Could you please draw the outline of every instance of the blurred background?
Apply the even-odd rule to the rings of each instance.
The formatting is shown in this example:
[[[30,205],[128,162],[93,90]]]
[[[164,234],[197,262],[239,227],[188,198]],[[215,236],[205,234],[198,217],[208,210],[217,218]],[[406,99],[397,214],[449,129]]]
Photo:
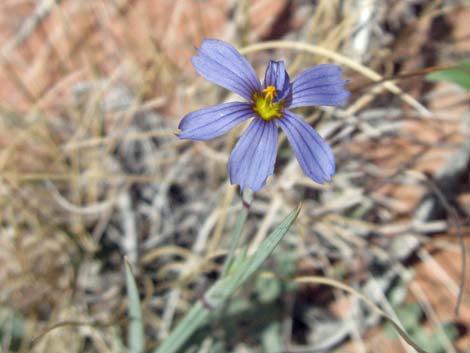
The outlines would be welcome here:
[[[141,296],[149,351],[165,338],[177,322],[218,276],[241,203],[239,193],[227,180],[227,158],[241,130],[209,142],[183,141],[174,136],[181,117],[193,110],[239,98],[197,76],[189,60],[204,37],[216,37],[243,48],[261,78],[269,59],[285,60],[291,77],[314,64],[330,62],[341,64],[353,95],[343,107],[335,109],[321,107],[297,110],[333,145],[338,173],[330,185],[317,185],[303,175],[284,137],[280,137],[275,174],[255,197],[243,242],[253,250],[290,210],[302,201],[303,210],[286,238],[264,266],[265,273],[255,277],[235,295],[224,318],[214,326],[202,327],[183,352],[308,352],[414,352],[379,315],[353,294],[322,285],[294,285],[292,279],[301,276],[326,276],[359,291],[399,320],[413,339],[432,353],[470,352],[470,269],[468,262],[462,291],[462,239],[470,249],[470,127],[469,92],[452,83],[426,81],[426,74],[470,57],[470,3],[462,0],[320,0],[316,1],[288,0],[0,0],[0,352],[126,352],[127,308],[123,255],[131,262]],[[266,41],[284,41],[283,49],[256,46]],[[318,55],[307,48],[324,48],[331,56]],[[454,312],[460,296],[461,303],[458,315]]]

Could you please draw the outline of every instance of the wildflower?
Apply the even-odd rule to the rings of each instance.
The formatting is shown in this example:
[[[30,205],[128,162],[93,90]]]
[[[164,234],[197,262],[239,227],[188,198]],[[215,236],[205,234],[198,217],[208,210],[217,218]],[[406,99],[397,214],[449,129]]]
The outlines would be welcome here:
[[[261,84],[254,70],[247,60],[230,44],[214,39],[205,39],[198,51],[198,55],[192,58],[192,63],[197,72],[206,79],[238,94],[248,102],[232,102],[201,109],[187,114],[178,125],[181,131],[178,135],[181,139],[207,140],[220,136],[247,119],[254,118],[232,151],[229,160],[228,169],[231,183],[240,185],[242,190],[247,187],[255,192],[264,186],[267,178],[273,173],[277,152],[278,126],[283,130],[294,151],[302,170],[313,180],[318,183],[330,180],[335,171],[335,163],[333,153],[324,139],[309,125],[288,109],[299,107],[319,105],[337,106],[344,102],[350,93],[342,87],[347,82],[341,79],[342,72],[339,66],[331,64],[318,65],[299,74],[291,83],[283,61],[270,61],[265,73],[264,83]]]

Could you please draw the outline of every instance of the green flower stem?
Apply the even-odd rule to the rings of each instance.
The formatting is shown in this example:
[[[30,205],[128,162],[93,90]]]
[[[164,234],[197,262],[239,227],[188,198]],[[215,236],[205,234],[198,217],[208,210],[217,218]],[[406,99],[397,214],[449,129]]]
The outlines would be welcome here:
[[[231,240],[229,250],[224,262],[223,268],[220,277],[222,279],[229,275],[230,269],[232,264],[234,260],[236,250],[240,242],[241,237],[243,230],[245,224],[248,216],[250,204],[243,202],[243,208],[237,220],[235,227],[231,236]],[[229,305],[230,299],[229,298],[223,302],[221,306],[218,310],[212,323],[213,326],[217,326],[221,321],[226,314],[227,309]]]
[[[171,332],[169,336],[152,353],[177,353],[197,329],[209,321],[214,312],[223,305],[244,282],[255,273],[269,256],[287,232],[300,211],[300,206],[289,214],[269,235],[260,245],[256,251],[252,256],[241,259],[237,264],[233,270],[224,277],[222,277],[211,287],[200,301],[196,302],[190,310]],[[244,198],[245,207],[240,216],[239,224],[243,227],[248,213],[248,209],[246,199]]]
[[[246,222],[251,204],[252,200],[252,194],[245,189],[242,195],[243,208],[238,218],[235,228],[231,237],[231,241],[229,251],[225,260],[222,272],[220,278],[224,278],[227,274],[234,257],[235,253],[240,241],[244,226]]]
[[[223,269],[220,277],[222,278],[226,276],[234,257],[237,246],[238,247],[243,229],[247,219],[249,210],[244,207],[238,218],[235,228],[232,235],[231,240],[229,251],[226,258],[224,262]]]
[[[224,290],[220,290],[218,284],[222,283],[219,281],[207,292],[203,300],[198,302],[194,305],[168,337],[153,353],[172,353],[177,352],[190,336],[201,326],[208,321],[211,314],[212,305],[210,303],[213,292],[219,293],[216,297],[225,297]],[[231,236],[231,241],[229,251],[225,260],[220,278],[221,280],[226,276],[235,256],[235,252],[239,244],[245,223],[247,219],[252,199],[250,194],[244,192],[242,196],[243,204],[243,208],[238,217],[235,228]],[[203,304],[207,302],[207,305]]]

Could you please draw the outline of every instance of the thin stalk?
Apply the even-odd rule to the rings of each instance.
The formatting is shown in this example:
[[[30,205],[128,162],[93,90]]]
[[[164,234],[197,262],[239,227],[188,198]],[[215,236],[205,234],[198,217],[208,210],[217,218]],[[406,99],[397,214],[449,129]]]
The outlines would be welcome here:
[[[203,324],[208,321],[211,314],[212,308],[210,301],[213,292],[221,292],[221,282],[227,274],[234,258],[235,252],[240,242],[241,237],[248,215],[252,199],[251,193],[244,191],[242,195],[243,208],[238,217],[236,225],[231,237],[231,241],[229,251],[225,260],[219,282],[216,283],[206,294],[202,300],[197,302],[191,309],[189,313],[185,316],[162,344],[153,351],[153,353],[176,353],[192,334]]]
[[[220,278],[224,278],[227,274],[234,257],[237,248],[240,242],[241,237],[249,212],[252,200],[252,195],[245,189],[243,192],[242,197],[243,209],[239,216],[234,230],[231,237],[231,241],[228,254],[225,260]]]
[[[214,310],[221,308],[239,287],[255,273],[269,256],[288,231],[290,227],[295,220],[300,211],[300,206],[289,214],[269,235],[260,245],[256,252],[250,257],[241,262],[230,276],[220,277],[201,299],[196,302],[190,310],[171,332],[169,336],[152,353],[174,353],[179,352],[184,345],[197,329],[208,322],[214,314]],[[247,213],[249,207],[244,207]],[[239,216],[242,220],[245,217]],[[240,221],[240,224],[245,224]]]

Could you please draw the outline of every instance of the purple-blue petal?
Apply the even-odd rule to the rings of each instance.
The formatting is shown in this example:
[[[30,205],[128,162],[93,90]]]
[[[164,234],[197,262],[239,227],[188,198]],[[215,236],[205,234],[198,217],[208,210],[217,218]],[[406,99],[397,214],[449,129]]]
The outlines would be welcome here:
[[[215,39],[204,39],[198,51],[198,55],[192,58],[192,63],[197,72],[206,79],[216,84],[232,91],[238,94],[248,100],[251,100],[253,93],[261,90],[260,82],[253,68],[245,58],[231,45],[225,42]]]
[[[201,140],[208,140],[224,134],[238,124],[246,120],[254,115],[250,103],[232,102],[201,109],[187,114],[181,121],[178,128],[182,131],[177,136],[182,139]]]
[[[254,193],[263,187],[268,177],[273,174],[277,151],[277,140],[278,134],[276,125],[271,121],[265,121],[256,117],[241,137],[230,155],[228,169],[231,183],[240,185],[241,189],[250,188]]]
[[[264,83],[263,87],[265,88],[269,86],[275,86],[278,94],[275,101],[278,101],[286,98],[290,94],[291,90],[290,78],[289,77],[285,67],[284,61],[273,61],[271,60],[266,70],[265,75]]]
[[[344,85],[347,81],[341,79],[342,71],[339,66],[332,64],[322,64],[309,69],[299,74],[292,83],[292,101],[289,106],[290,108],[306,106],[314,106],[319,105],[336,106],[342,104],[348,99],[350,92],[344,89]]]
[[[285,133],[295,153],[297,159],[302,169],[308,177],[318,183],[322,183],[325,181],[329,181],[335,172],[335,163],[334,156],[331,149],[325,140],[308,124],[296,115],[286,110],[282,119],[277,119],[277,122]]]

